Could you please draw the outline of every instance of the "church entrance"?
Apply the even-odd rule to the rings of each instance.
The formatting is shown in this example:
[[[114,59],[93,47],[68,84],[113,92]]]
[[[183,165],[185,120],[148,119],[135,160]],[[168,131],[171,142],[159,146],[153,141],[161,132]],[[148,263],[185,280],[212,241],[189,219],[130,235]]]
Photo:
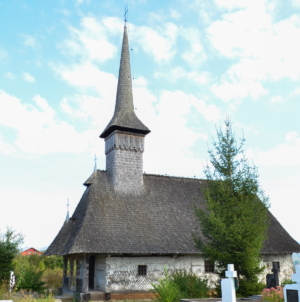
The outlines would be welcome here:
[[[89,258],[89,289],[94,289],[95,270],[95,255],[91,255]]]

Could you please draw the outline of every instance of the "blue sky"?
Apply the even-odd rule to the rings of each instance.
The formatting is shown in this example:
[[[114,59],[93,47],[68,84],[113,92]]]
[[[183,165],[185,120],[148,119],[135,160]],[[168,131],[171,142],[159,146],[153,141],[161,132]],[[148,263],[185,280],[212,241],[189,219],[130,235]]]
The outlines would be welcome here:
[[[300,134],[299,123],[300,101],[300,14],[300,0],[285,1],[243,0],[218,0],[128,1],[62,0],[44,1],[0,0],[0,129],[0,229],[2,233],[8,225],[25,235],[25,245],[40,248],[49,245],[63,224],[69,198],[71,215],[84,191],[83,183],[93,171],[95,153],[98,169],[105,169],[104,143],[99,137],[112,116],[114,108],[125,3],[129,6],[128,23],[135,109],[138,116],[152,132],[145,139],[144,170],[149,173],[191,177],[203,177],[203,166],[208,158],[207,150],[215,136],[215,128],[223,125],[224,117],[231,116],[236,137],[246,137],[245,152],[258,168],[262,187],[270,197],[271,211],[293,237],[299,241],[298,197],[300,157]]]

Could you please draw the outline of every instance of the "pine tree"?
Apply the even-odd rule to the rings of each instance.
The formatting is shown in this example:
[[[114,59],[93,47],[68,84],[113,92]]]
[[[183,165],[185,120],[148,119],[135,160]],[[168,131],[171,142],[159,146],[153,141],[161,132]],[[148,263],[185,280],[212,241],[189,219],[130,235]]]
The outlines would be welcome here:
[[[214,263],[217,267],[219,272],[223,272],[227,268],[227,264],[233,264],[239,275],[250,281],[257,281],[257,275],[263,270],[260,266],[260,251],[264,242],[268,225],[268,198],[260,188],[257,170],[255,166],[250,165],[244,154],[244,148],[245,139],[243,138],[238,142],[233,134],[231,121],[227,118],[225,121],[225,130],[221,129],[217,130],[217,141],[213,141],[213,149],[208,150],[211,165],[207,164],[204,170],[206,180],[203,185],[203,191],[206,202],[206,208],[197,208],[196,211],[203,237],[195,237],[196,246],[207,260]]]
[[[13,262],[14,258],[19,252],[19,248],[20,244],[22,244],[24,237],[21,233],[17,233],[13,230],[11,228],[7,228],[6,232],[4,234],[0,234],[0,283],[3,281],[8,281],[10,276],[10,271],[13,271],[14,267],[14,263]]]

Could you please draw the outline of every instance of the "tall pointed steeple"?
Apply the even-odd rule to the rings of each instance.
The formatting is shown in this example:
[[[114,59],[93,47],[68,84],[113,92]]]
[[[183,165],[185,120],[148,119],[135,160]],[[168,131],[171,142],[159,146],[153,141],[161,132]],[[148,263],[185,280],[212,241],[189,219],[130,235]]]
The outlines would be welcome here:
[[[119,72],[117,92],[115,108],[114,114],[111,120],[103,132],[100,136],[101,138],[105,138],[109,136],[113,131],[118,130],[134,133],[146,134],[150,132],[150,131],[138,118],[135,113],[133,103],[132,82],[130,64],[130,58],[127,28],[125,23],[124,30],[122,48]]]
[[[125,20],[123,39],[119,72],[115,111],[111,120],[103,132],[100,137],[105,139],[106,169],[111,183],[114,189],[118,191],[133,193],[137,193],[143,191],[143,162],[144,138],[150,131],[137,117],[134,110],[133,100],[132,85],[130,66],[130,55],[129,50],[127,28]]]

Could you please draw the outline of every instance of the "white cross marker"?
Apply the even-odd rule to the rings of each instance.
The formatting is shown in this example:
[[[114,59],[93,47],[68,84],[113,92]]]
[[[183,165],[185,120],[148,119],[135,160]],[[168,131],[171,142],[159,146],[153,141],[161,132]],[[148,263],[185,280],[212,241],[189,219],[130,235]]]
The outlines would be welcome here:
[[[225,272],[226,279],[222,279],[221,284],[222,298],[222,302],[236,302],[236,298],[235,285],[234,278],[237,277],[237,273],[238,272],[234,271],[234,265],[232,264],[228,264],[228,270],[226,271]]]

